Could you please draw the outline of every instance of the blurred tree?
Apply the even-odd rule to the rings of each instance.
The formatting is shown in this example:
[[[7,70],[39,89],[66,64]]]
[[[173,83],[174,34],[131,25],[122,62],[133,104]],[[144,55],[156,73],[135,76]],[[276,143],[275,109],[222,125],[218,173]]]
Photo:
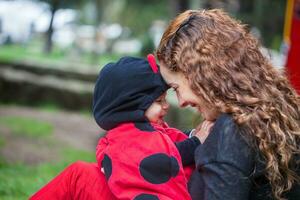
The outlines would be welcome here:
[[[124,2],[124,7],[120,12],[117,21],[122,25],[130,28],[132,32],[132,36],[139,36],[149,30],[150,27],[153,21],[158,20],[166,20],[170,19],[170,14],[172,11],[169,6],[168,1],[154,0],[142,0],[144,1],[136,0],[122,0],[126,2]],[[104,21],[113,22],[111,19],[107,19]]]
[[[172,15],[175,16],[180,13],[190,8],[190,1],[188,0],[169,0],[170,7],[172,8]]]
[[[50,6],[51,12],[51,16],[49,26],[46,35],[46,41],[44,49],[45,54],[46,53],[50,53],[52,49],[52,41],[53,27],[53,22],[55,14],[55,12],[59,9],[60,5],[60,0],[41,0],[47,2]],[[62,0],[63,1],[65,0]]]
[[[253,27],[258,28],[261,34],[262,38],[261,38],[264,45],[270,48],[279,49],[282,39],[282,37],[284,22],[285,7],[286,1],[276,0],[263,0],[265,1],[257,0],[246,0],[242,1],[240,0],[240,9],[237,15],[242,21],[249,24]]]
[[[190,0],[190,8],[193,9],[201,9],[203,6],[204,0]]]
[[[49,7],[50,5],[51,14],[50,21],[48,29],[46,33],[46,39],[45,43],[44,50],[45,53],[49,53],[51,52],[53,47],[52,38],[53,30],[53,23],[56,11],[59,9],[64,8],[70,8],[75,7],[82,4],[85,1],[83,0],[78,0],[74,1],[70,0],[39,0],[48,3]]]
[[[105,0],[94,0],[95,2],[96,10],[96,14],[95,25],[99,25],[102,21],[103,19],[103,15],[105,8]]]
[[[153,41],[151,37],[149,32],[147,33],[146,33],[141,37],[142,47],[141,52],[141,56],[145,56],[150,53],[153,53],[155,49],[155,46]]]
[[[96,63],[99,62],[98,56],[99,58],[99,52],[97,50],[97,30],[98,30],[97,28],[99,25],[103,20],[103,15],[105,8],[105,0],[93,0],[95,4],[96,10],[95,9],[96,18],[94,22],[94,24],[96,28],[93,30],[95,30],[94,39],[94,48],[92,50],[92,54],[91,61],[92,63]]]
[[[282,38],[285,8],[286,1],[278,0],[217,0],[203,0],[203,8],[221,8],[225,10],[235,16],[239,19],[244,23],[249,24],[251,28],[257,28],[259,31],[261,36],[261,40],[264,45],[270,48],[279,49]]]
[[[119,19],[125,17],[121,14],[123,14],[123,10],[126,9],[127,0],[111,0],[105,4],[107,5],[103,11],[103,19],[106,23],[107,22],[113,23],[119,21]]]

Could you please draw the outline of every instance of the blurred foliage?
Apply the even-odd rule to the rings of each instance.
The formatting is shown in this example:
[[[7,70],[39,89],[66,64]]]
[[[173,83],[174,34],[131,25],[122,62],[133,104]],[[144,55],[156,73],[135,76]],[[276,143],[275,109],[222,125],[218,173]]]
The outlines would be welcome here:
[[[146,55],[154,52],[155,50],[155,46],[153,41],[149,34],[145,34],[141,37],[142,47],[140,55],[145,57]]]
[[[243,23],[248,23],[251,27],[255,27],[259,29],[261,33],[262,41],[263,45],[267,46],[267,47],[279,50],[283,36],[284,20],[285,13],[286,1],[278,0],[242,0],[244,1],[239,0],[240,5],[240,9],[236,15]]]
[[[25,60],[42,61],[40,62],[47,61],[52,61],[50,60],[61,61],[65,59],[66,59],[66,54],[62,51],[60,49],[56,48],[49,54],[45,55],[41,50],[42,46],[34,42],[24,45],[21,46],[16,44],[4,45],[0,46],[0,60],[5,61],[20,61]]]
[[[193,5],[200,5],[192,9],[198,9],[201,5],[205,8],[222,8],[238,18],[244,23],[249,24],[250,27],[255,27],[260,29],[263,45],[274,48],[278,50],[281,42],[277,42],[282,40],[286,1],[278,0],[234,0],[195,0],[189,1],[190,7]],[[164,20],[168,21],[172,19],[174,12],[178,14],[179,10],[173,10],[181,6],[173,4],[180,4],[182,1],[170,1],[166,0],[162,1],[158,0],[147,0],[143,1],[135,0],[122,0],[123,4],[126,2],[123,8],[115,22],[121,23],[124,26],[130,27],[134,36],[137,36],[146,33],[154,20]],[[109,22],[113,22],[104,17],[103,20]]]
[[[21,117],[0,117],[0,124],[7,126],[11,130],[13,134],[32,138],[36,138],[48,136],[52,134],[53,130],[54,127],[50,124],[45,122],[34,119]]]
[[[244,23],[249,24],[249,27],[255,27],[259,29],[263,45],[267,47],[279,50],[282,39],[286,1],[278,0],[216,0],[158,0],[112,0],[108,1],[102,0],[80,0],[76,1],[64,0],[60,1],[56,0],[39,0],[50,4],[50,8],[57,4],[58,8],[66,8],[77,9],[79,14],[77,20],[77,24],[88,24],[96,26],[103,24],[119,23],[124,27],[128,27],[130,31],[124,37],[136,37],[141,39],[144,47],[140,55],[144,55],[148,48],[154,49],[148,41],[150,39],[147,35],[150,28],[154,20],[163,20],[168,22],[179,12],[178,8],[183,2],[193,9],[204,8],[222,8],[230,13],[239,19]],[[62,51],[54,47],[53,52],[47,55],[47,58],[58,60],[68,56],[67,51],[74,51],[74,47]],[[15,54],[8,52],[1,52],[0,59],[13,59],[22,53],[20,49],[11,49]],[[82,62],[92,63],[98,63],[90,52],[79,56]],[[35,52],[35,56],[45,60],[42,50],[45,44],[43,44],[39,51]],[[25,53],[23,57],[30,57],[32,54]]]
[[[42,102],[36,106],[39,110],[42,110],[48,112],[54,112],[64,109],[62,108],[58,105],[54,104],[56,103],[50,102]]]
[[[96,67],[102,66],[111,61],[119,59],[119,55],[113,54],[102,54],[98,56],[96,60],[92,59],[93,55],[86,53],[74,53],[73,50],[62,50],[56,47],[54,47],[52,51],[47,55],[43,53],[42,48],[42,43],[34,41],[24,45],[11,44],[9,45],[0,45],[0,61],[29,61],[27,60],[43,63],[52,64],[50,63],[56,64],[60,63],[62,64],[75,63],[81,64],[92,65]]]
[[[4,140],[3,136],[0,135],[0,148],[5,144],[5,140]]]
[[[157,0],[146,0],[142,1],[138,0],[128,0],[126,5],[126,9],[123,9],[119,20],[120,20],[121,25],[130,27],[132,31],[134,36],[142,34],[145,34],[149,29],[151,25],[154,20],[168,20],[170,17],[170,12],[168,4],[168,1],[164,0],[165,1]]]
[[[255,27],[259,29],[261,33],[262,41],[263,45],[274,48],[278,50],[281,43],[284,23],[286,1],[278,0],[236,0],[193,0],[193,6],[194,5],[200,5],[194,9],[200,8],[201,3],[204,8],[222,8],[238,18],[244,23],[249,24],[250,27]],[[162,1],[156,0],[152,1],[148,0],[144,1],[134,0],[127,0],[125,5],[118,19],[122,25],[130,27],[134,36],[145,34],[151,25],[152,21],[157,19],[169,21],[174,17],[173,13],[179,11],[173,9],[180,6],[170,6],[175,3],[166,0]],[[189,1],[191,8],[192,1]],[[180,3],[180,1],[176,1],[176,3]]]

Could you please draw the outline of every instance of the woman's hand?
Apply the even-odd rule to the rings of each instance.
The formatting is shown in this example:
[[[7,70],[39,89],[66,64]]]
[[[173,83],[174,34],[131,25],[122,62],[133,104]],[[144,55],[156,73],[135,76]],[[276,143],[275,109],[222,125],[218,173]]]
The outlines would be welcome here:
[[[199,141],[200,139],[200,141],[202,145],[208,136],[212,127],[214,124],[214,122],[212,121],[208,121],[207,120],[203,121],[200,125],[199,124],[195,131],[194,136],[198,137]]]

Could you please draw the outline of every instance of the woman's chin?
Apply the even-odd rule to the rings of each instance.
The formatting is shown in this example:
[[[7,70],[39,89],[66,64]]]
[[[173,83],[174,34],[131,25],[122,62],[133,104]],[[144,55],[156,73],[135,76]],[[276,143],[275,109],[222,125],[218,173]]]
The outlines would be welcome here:
[[[209,113],[211,114],[204,115],[205,120],[210,121],[215,121],[218,117],[220,114],[221,113]]]

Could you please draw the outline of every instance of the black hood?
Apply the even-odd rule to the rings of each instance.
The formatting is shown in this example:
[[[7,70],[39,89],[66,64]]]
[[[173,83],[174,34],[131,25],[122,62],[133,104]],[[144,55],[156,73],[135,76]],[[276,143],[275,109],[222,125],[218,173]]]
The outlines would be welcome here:
[[[106,64],[100,72],[95,85],[93,101],[93,111],[94,117],[99,126],[105,130],[109,130],[124,122],[148,122],[144,115],[145,111],[153,102],[156,99],[168,89],[167,85],[159,72],[155,73],[147,60],[145,59],[130,57],[123,57],[118,62]]]

